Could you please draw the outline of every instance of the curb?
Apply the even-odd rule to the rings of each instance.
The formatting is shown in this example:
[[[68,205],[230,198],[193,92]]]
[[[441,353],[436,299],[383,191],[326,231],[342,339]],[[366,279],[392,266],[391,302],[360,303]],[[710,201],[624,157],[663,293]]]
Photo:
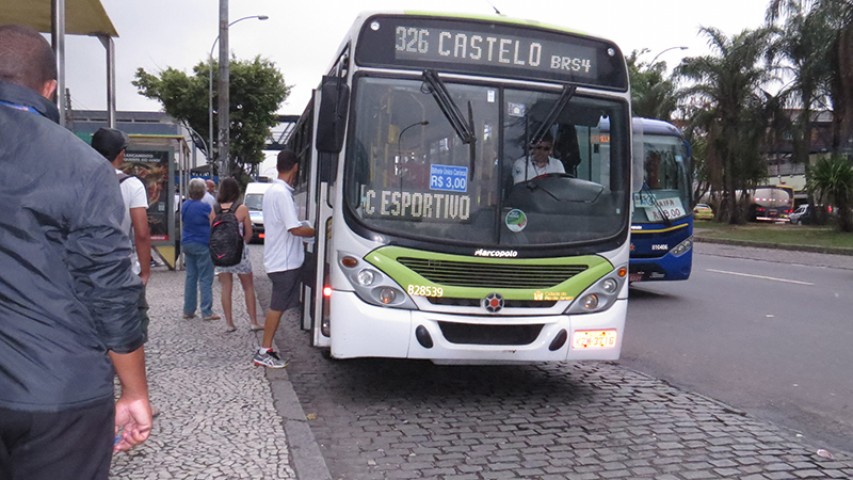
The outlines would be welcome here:
[[[853,249],[826,247],[811,246],[805,245],[790,245],[748,241],[699,237],[694,234],[694,241],[699,242],[731,245],[758,248],[762,248],[791,251],[799,251],[815,253],[853,256]]]
[[[273,396],[275,409],[282,419],[291,459],[291,464],[297,479],[314,480],[331,480],[332,478],[319,447],[310,427],[305,413],[289,379],[286,369],[267,369],[266,374]]]

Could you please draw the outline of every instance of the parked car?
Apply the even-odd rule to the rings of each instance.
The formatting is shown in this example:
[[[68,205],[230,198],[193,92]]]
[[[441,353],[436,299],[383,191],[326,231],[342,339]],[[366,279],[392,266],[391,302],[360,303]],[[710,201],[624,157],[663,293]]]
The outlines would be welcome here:
[[[697,204],[693,209],[694,220],[713,220],[714,216],[713,211],[709,205],[705,204]]]
[[[802,204],[789,215],[789,219],[791,224],[803,224],[804,217],[808,217],[810,208],[810,205],[806,204]]]
[[[263,207],[263,196],[266,191],[273,183],[269,183],[254,182],[247,185],[244,197],[244,204],[248,207],[253,231],[252,242],[263,242],[265,235],[262,207]]]

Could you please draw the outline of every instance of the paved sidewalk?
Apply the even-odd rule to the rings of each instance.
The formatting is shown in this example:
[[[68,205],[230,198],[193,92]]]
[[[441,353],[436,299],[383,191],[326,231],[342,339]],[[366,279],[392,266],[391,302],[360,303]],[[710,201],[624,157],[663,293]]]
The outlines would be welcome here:
[[[259,344],[261,332],[250,332],[239,282],[235,281],[234,291],[236,332],[226,334],[224,320],[181,319],[185,272],[168,271],[161,267],[153,271],[146,295],[151,306],[149,341],[146,345],[150,393],[153,405],[162,412],[155,420],[152,435],[146,443],[128,453],[115,455],[110,479],[312,479],[321,479],[329,476],[285,371],[269,372],[251,365],[252,350]],[[218,281],[214,280],[214,311],[221,313]],[[259,306],[258,313],[262,318],[264,309]],[[279,405],[274,405],[274,397],[280,400]]]

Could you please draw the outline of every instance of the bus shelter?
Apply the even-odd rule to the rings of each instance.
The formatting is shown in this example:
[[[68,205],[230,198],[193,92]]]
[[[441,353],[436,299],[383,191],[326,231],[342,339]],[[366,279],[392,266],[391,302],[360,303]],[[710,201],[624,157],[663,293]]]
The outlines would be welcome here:
[[[0,5],[0,24],[16,24],[29,26],[43,33],[50,33],[52,46],[57,58],[57,77],[58,104],[61,124],[65,126],[68,108],[67,99],[62,93],[66,89],[65,66],[65,34],[92,36],[100,40],[106,51],[107,79],[107,109],[109,126],[114,126],[116,106],[115,95],[115,67],[113,38],[119,36],[100,0],[1,0]]]
[[[127,149],[122,170],[140,179],[145,186],[148,198],[148,219],[152,245],[155,254],[171,269],[180,268],[180,206],[187,190],[190,168],[190,148],[183,136],[175,135],[151,135],[129,134],[130,142]]]

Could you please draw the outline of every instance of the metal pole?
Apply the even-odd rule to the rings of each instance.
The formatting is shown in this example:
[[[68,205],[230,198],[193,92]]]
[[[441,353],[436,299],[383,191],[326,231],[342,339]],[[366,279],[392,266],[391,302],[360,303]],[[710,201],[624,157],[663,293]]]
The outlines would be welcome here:
[[[218,157],[220,161],[220,178],[229,176],[230,161],[229,142],[229,113],[230,107],[229,84],[229,68],[228,33],[229,29],[228,16],[228,0],[220,0],[220,15],[219,50],[218,107]]]
[[[230,124],[229,113],[230,97],[228,93],[229,86],[228,32],[230,27],[241,21],[255,18],[262,21],[269,19],[267,15],[256,15],[243,17],[228,23],[227,0],[220,0],[220,32],[213,42],[209,54],[209,136],[208,147],[209,151],[208,162],[213,163],[219,163],[220,176],[229,176],[228,156],[229,128]],[[214,127],[213,114],[213,52],[217,42],[220,42],[218,88],[219,94],[218,109],[219,113],[217,155],[213,156],[214,144],[213,131]]]
[[[650,66],[654,65],[656,60],[664,53],[671,50],[677,49],[684,50],[688,49],[688,47],[686,46],[674,46],[665,49],[660,52],[656,55],[655,56],[649,64]]]
[[[65,94],[66,81],[65,66],[65,49],[66,17],[66,9],[65,0],[51,0],[51,6],[52,28],[51,32],[52,46],[56,56],[57,66],[57,104],[60,116],[60,124],[66,127],[67,119],[67,112],[68,106]]]
[[[213,175],[213,171],[212,166],[216,164],[216,159],[213,152],[214,152],[213,113],[213,50],[220,36],[217,36],[211,47],[208,59],[209,59],[209,93],[208,97],[209,103],[209,136],[207,146],[207,154],[208,162],[211,166],[211,178]]]
[[[115,59],[114,40],[108,35],[97,35],[100,41],[105,48],[106,52],[107,82],[107,126],[114,129],[116,125],[116,105],[115,82]]]

